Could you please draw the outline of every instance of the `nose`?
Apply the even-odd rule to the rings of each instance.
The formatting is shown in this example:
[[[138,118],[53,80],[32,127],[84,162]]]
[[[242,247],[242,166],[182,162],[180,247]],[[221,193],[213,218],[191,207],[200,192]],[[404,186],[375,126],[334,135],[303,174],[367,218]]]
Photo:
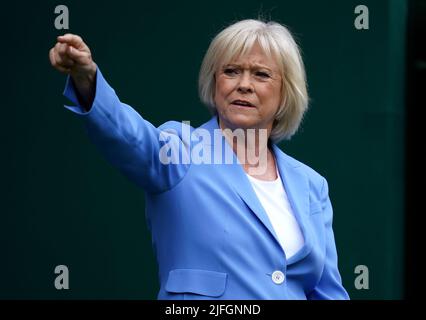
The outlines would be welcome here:
[[[252,93],[253,91],[253,86],[251,80],[250,74],[244,71],[240,78],[240,82],[238,83],[238,87],[237,91],[241,93]]]

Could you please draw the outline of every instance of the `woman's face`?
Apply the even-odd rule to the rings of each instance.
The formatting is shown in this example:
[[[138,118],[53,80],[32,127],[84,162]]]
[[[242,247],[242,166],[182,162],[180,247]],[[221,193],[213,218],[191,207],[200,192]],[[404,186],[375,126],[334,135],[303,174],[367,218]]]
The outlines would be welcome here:
[[[222,66],[216,73],[215,100],[216,108],[218,112],[219,122],[222,129],[228,128],[232,130],[239,128],[245,129],[249,128],[264,129],[268,129],[268,137],[272,128],[274,117],[279,107],[281,100],[282,81],[277,63],[266,55],[257,43],[253,47],[246,55],[239,57],[230,63]]]

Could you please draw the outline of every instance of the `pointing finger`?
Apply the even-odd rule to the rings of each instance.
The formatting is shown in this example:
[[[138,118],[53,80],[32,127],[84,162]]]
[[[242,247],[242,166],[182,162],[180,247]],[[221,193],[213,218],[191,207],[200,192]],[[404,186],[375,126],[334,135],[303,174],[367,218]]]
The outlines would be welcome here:
[[[81,50],[89,49],[88,48],[85,44],[80,36],[72,34],[66,34],[62,36],[60,36],[57,38],[58,42],[62,43],[66,43],[73,46],[78,49]]]

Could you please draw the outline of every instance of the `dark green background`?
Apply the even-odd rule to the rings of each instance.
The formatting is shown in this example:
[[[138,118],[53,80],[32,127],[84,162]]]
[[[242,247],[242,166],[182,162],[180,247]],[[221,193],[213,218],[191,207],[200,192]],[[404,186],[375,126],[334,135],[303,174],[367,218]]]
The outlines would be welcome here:
[[[209,120],[209,114],[197,98],[197,75],[202,58],[213,36],[223,27],[236,20],[261,16],[287,24],[300,43],[305,61],[311,99],[310,110],[299,132],[292,141],[279,144],[284,151],[311,166],[328,179],[335,214],[334,227],[343,282],[352,299],[400,299],[403,294],[404,250],[403,172],[404,160],[404,73],[406,1],[367,0],[303,1],[150,1],[145,3],[123,0],[119,1],[42,1],[2,5],[1,84],[1,168],[2,172],[0,218],[0,298],[62,299],[155,299],[158,289],[157,270],[145,221],[143,192],[129,182],[104,161],[86,137],[79,119],[61,106],[67,101],[61,96],[66,77],[53,70],[48,60],[48,51],[61,31],[54,29],[54,6],[65,3],[70,11],[70,32],[81,35],[90,47],[96,62],[123,102],[130,104],[156,126],[168,120],[190,120],[195,127]],[[68,265],[70,272],[70,290],[57,291],[54,286],[54,267],[61,264]],[[370,30],[359,31],[354,28],[354,7],[359,4],[367,5],[370,12]],[[370,290],[356,290],[354,268],[360,264],[368,266],[370,273]]]

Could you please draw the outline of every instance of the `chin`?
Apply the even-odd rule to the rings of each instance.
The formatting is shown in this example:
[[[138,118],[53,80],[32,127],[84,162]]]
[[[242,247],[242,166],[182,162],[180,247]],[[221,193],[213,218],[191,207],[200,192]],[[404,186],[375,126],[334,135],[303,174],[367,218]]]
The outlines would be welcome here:
[[[254,128],[256,127],[255,122],[252,118],[245,115],[233,115],[229,117],[228,117],[224,123],[226,127],[228,127],[231,129],[243,128],[242,129]]]

